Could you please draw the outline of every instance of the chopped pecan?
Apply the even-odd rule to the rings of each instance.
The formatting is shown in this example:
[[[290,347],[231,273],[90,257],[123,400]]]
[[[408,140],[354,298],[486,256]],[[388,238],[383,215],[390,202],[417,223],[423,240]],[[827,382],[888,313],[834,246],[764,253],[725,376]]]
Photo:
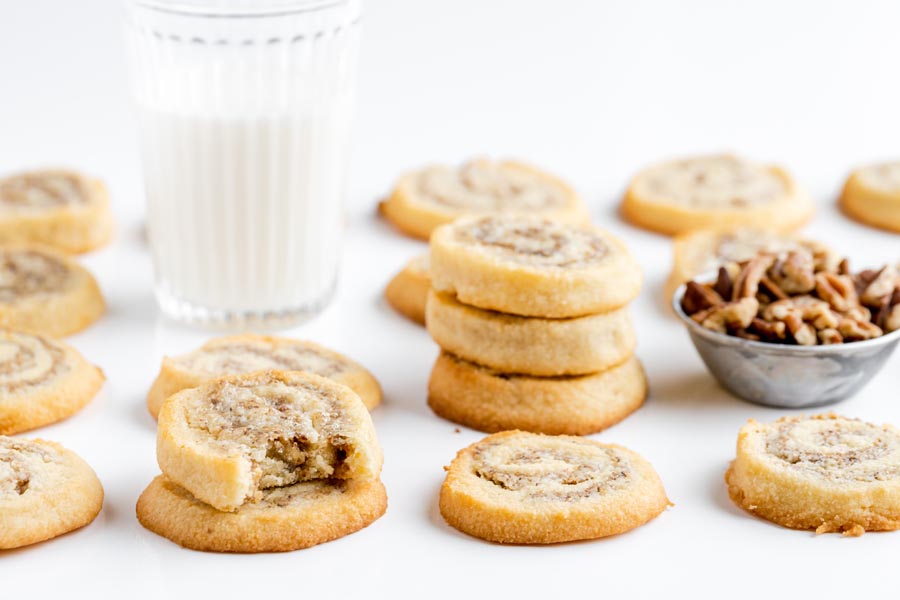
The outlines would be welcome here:
[[[781,321],[769,321],[754,317],[748,330],[756,334],[759,339],[770,342],[779,342],[785,340],[787,331],[785,323]]]
[[[758,301],[754,298],[743,298],[737,301],[730,302],[704,310],[692,316],[692,318],[706,328],[723,333],[727,333],[729,329],[734,330],[746,329],[756,316],[758,309]]]
[[[815,275],[815,287],[817,295],[824,300],[835,310],[839,312],[844,312],[854,307],[859,306],[859,300],[852,279],[847,276],[845,276],[822,272]]]
[[[738,300],[744,298],[755,298],[759,289],[760,280],[765,276],[768,269],[774,261],[773,257],[769,255],[761,254],[746,262],[735,281],[732,296],[732,300]]]
[[[839,344],[843,342],[843,337],[836,328],[826,328],[818,331],[818,338],[822,344]]]
[[[765,276],[760,279],[760,291],[764,292],[774,300],[782,300],[790,298],[771,278]]]
[[[883,335],[883,330],[873,323],[862,321],[858,321],[848,318],[842,318],[838,324],[837,329],[845,341],[859,341],[871,339]]]
[[[728,269],[723,266],[719,268],[717,279],[712,289],[723,298],[731,298],[733,291],[733,280],[729,273]]]
[[[868,306],[876,307],[880,304],[883,297],[892,295],[896,289],[900,286],[900,275],[894,267],[886,266],[876,273],[877,274],[864,288],[859,295],[862,303]]]
[[[800,294],[809,292],[815,289],[815,264],[812,256],[805,252],[791,251],[782,259],[776,261],[769,271],[769,277],[787,294]]]
[[[900,304],[896,304],[892,306],[884,321],[882,327],[884,331],[889,332],[900,330]]]
[[[837,269],[837,273],[841,275],[850,275],[849,262],[848,258],[843,258],[838,265]],[[820,269],[823,270],[825,269]]]
[[[798,345],[816,345],[818,341],[816,330],[809,324],[801,321],[796,327],[788,326],[794,339]]]
[[[753,341],[762,341],[761,336],[755,333],[748,329],[737,329],[732,333],[737,337],[748,340]]]
[[[708,286],[691,281],[686,284],[685,292],[682,301],[682,308],[688,314],[692,314],[725,303],[721,296]]]
[[[874,279],[878,277],[881,270],[867,269],[860,272],[854,277],[854,281],[858,295],[862,295],[866,289]]]

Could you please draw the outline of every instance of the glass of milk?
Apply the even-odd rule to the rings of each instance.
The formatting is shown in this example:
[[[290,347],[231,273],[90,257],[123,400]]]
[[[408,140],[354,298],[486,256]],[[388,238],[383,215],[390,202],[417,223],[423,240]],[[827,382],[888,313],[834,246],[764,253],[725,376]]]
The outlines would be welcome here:
[[[127,38],[132,61],[133,88],[139,116],[142,162],[147,201],[148,231],[155,274],[155,293],[163,313],[176,320],[232,328],[287,326],[313,316],[327,304],[334,293],[339,262],[359,26],[359,0],[126,0]]]

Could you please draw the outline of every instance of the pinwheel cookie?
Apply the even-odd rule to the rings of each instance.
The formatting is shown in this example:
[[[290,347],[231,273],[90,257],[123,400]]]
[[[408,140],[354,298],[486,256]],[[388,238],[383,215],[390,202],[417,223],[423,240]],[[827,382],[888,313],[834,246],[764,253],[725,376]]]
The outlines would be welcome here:
[[[403,269],[392,278],[385,290],[385,298],[394,309],[411,320],[422,325],[425,325],[425,308],[428,291],[430,287],[429,260],[428,253],[417,257],[407,263]]]
[[[76,454],[55,443],[42,440],[30,440],[0,436],[0,549],[14,548],[50,539],[91,523],[101,510],[104,495],[102,487],[94,471]]]
[[[589,221],[588,212],[582,201],[568,185],[555,177],[524,164],[512,161],[498,161],[479,159],[467,163],[456,169],[444,166],[431,166],[402,176],[390,197],[379,205],[382,214],[404,233],[427,240],[435,228],[464,215],[492,212],[496,213],[540,215],[558,221],[581,223]]]
[[[448,524],[470,535],[494,542],[522,544],[544,544],[596,538],[623,533],[650,521],[664,511],[669,504],[662,482],[650,464],[636,453],[623,447],[571,436],[546,436],[516,431],[508,431],[492,435],[460,451],[447,470],[447,476],[440,493],[440,511]]]
[[[265,371],[214,380],[199,387],[180,391],[163,403],[159,416],[157,455],[160,468],[167,477],[201,501],[223,511],[234,511],[246,503],[260,501],[269,489],[287,487],[304,481],[335,479],[377,479],[381,470],[382,454],[369,413],[359,398],[350,388],[313,374],[283,371]]]
[[[427,307],[427,323],[428,331],[441,348],[466,360],[506,373],[516,373],[541,376],[576,375],[598,372],[621,363],[633,354],[636,342],[634,330],[628,309],[624,307],[607,313],[564,319],[530,318],[484,310],[461,304],[451,295],[431,291]]]
[[[215,378],[271,369],[290,371],[304,371],[325,377],[347,386],[357,393],[367,408],[372,409],[379,405],[382,399],[381,387],[372,374],[359,364],[344,356],[312,342],[276,337],[245,334],[212,339],[197,350],[175,357],[164,357],[160,371],[147,396],[148,411],[157,418],[162,402],[171,395],[184,389],[196,387]]]
[[[256,502],[243,505],[233,512],[222,512],[196,499],[188,492],[164,476],[157,476],[139,498],[137,505],[137,517],[144,527],[185,547],[197,550],[224,552],[273,552],[297,550],[339,538],[364,528],[384,514],[387,506],[387,498],[383,484],[378,479],[341,481],[315,480],[263,491]]]
[[[677,287],[683,283],[704,274],[714,272],[718,267],[730,262],[742,262],[755,258],[760,251],[783,256],[789,252],[800,252],[810,257],[814,263],[820,264],[824,270],[836,270],[840,257],[825,244],[801,238],[789,233],[781,233],[768,229],[753,227],[733,227],[722,229],[704,229],[689,232],[676,236],[673,242],[674,259],[672,271],[666,286],[666,300],[670,301]]]
[[[442,352],[435,363],[429,381],[428,404],[440,417],[486,432],[519,429],[540,433],[584,435],[600,431],[622,420],[640,407],[647,396],[647,382],[640,362],[632,357],[620,365],[596,374],[566,377],[536,377],[500,373]]]
[[[490,215],[463,218],[437,229],[430,240],[432,288],[455,296],[459,302],[477,307],[516,315],[551,318],[575,317],[618,309],[637,297],[642,278],[639,266],[623,244],[608,233],[588,225],[572,225],[540,218],[516,216],[508,217]]]
[[[77,253],[89,251],[107,242],[112,232],[112,222],[107,191],[102,182],[73,172],[61,170],[42,170],[22,173],[0,178],[0,243],[29,242],[44,244],[68,253]]]
[[[750,226],[789,231],[797,228],[812,216],[814,209],[812,201],[787,172],[776,166],[758,164],[730,155],[710,155],[671,161],[655,165],[641,172],[632,180],[621,205],[622,214],[636,225],[667,234],[675,234],[694,229],[713,227]]]
[[[65,344],[37,335],[0,329],[0,434],[17,433],[59,421],[72,415],[88,403],[97,394],[105,378],[100,370],[86,361],[77,350]]]
[[[857,220],[870,225],[891,231],[900,232],[900,162],[891,162],[859,168],[852,173],[845,184],[840,201],[841,207],[848,215]]]
[[[0,326],[35,332],[53,337],[65,336],[81,330],[99,318],[105,310],[105,305],[95,279],[88,271],[62,254],[45,247],[26,245],[0,245]]]
[[[894,530],[900,528],[900,431],[890,426],[879,426],[830,414],[809,417],[785,417],[768,425],[751,420],[740,431],[737,444],[737,456],[726,474],[729,493],[734,502],[750,512],[783,526],[798,529],[813,529],[818,533],[843,531],[846,535],[857,535],[874,530]]]

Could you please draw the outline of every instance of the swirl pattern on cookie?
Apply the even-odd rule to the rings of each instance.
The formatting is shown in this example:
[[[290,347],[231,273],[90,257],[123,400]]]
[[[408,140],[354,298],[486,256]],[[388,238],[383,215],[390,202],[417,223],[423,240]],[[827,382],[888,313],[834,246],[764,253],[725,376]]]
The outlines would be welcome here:
[[[267,370],[303,371],[326,377],[349,387],[358,394],[367,408],[372,409],[380,404],[382,397],[380,385],[371,373],[359,364],[345,356],[312,342],[279,337],[245,334],[211,339],[197,350],[178,356],[164,358],[161,369],[148,394],[147,401],[148,409],[154,417],[158,415],[162,403],[169,396],[184,389],[195,387],[215,378]]]
[[[62,254],[48,248],[29,245],[0,245],[0,325],[11,328],[31,331],[54,337],[69,335],[82,329],[97,319],[106,308],[95,279],[84,268]]]
[[[0,329],[0,434],[17,433],[62,420],[77,412],[93,398],[102,386],[104,379],[102,372],[88,362],[72,347],[40,336],[27,333]]]
[[[642,275],[639,267],[623,244],[608,233],[590,226],[569,225],[533,217],[488,215],[461,219],[437,229],[431,239],[431,267],[432,285],[436,290],[456,295],[460,302],[480,308],[524,316],[555,318],[577,317],[617,309],[631,301],[639,292]]]
[[[581,223],[588,221],[587,211],[582,202],[568,185],[553,176],[518,162],[477,159],[464,164],[460,167],[433,166],[402,176],[392,194],[381,206],[382,211],[400,230],[426,240],[434,228],[464,215],[492,213],[541,215],[570,222]]]
[[[602,235],[598,232],[587,228],[581,229],[550,221],[535,222],[495,217],[484,217],[458,228],[456,233],[459,241],[481,249],[503,260],[528,266],[570,268],[581,268],[601,262],[609,249]]]
[[[316,479],[377,478],[381,468],[382,456],[370,416],[358,396],[349,388],[317,375],[293,371],[266,371],[222,378],[194,388],[184,390],[170,397],[163,405],[159,415],[157,458],[163,473],[199,499],[221,510],[232,511],[248,501],[258,499],[261,491]]]
[[[519,501],[549,500],[570,502],[589,498],[623,488],[631,474],[630,464],[626,457],[611,447],[588,446],[568,440],[559,440],[552,447],[539,438],[525,438],[515,445],[503,443],[483,443],[475,450],[473,461],[474,472],[479,478],[516,495]]]
[[[72,173],[60,171],[50,171],[35,173],[25,173],[10,177],[0,179],[0,212],[12,212],[40,210],[49,207],[86,204],[88,192],[85,188],[83,179]]]
[[[16,174],[0,179],[0,243],[21,242],[41,243],[68,252],[83,252],[94,248],[106,242],[110,236],[112,225],[108,205],[108,196],[102,183],[73,172],[60,170],[43,170]]]
[[[71,367],[65,363],[65,350],[58,344],[39,336],[3,330],[0,334],[0,389],[8,393],[17,391],[24,387],[46,384]]]
[[[138,519],[146,528],[185,547],[197,550],[223,552],[276,552],[297,550],[332,540],[362,529],[383,515],[387,506],[387,496],[380,480],[318,480],[265,490],[256,502],[243,505],[234,512],[222,512],[196,499],[188,492],[164,476],[157,476],[142,494],[136,508]]]
[[[735,502],[749,511],[784,526],[799,529],[814,529],[819,533],[841,531],[849,535],[858,535],[868,530],[891,530],[900,528],[900,431],[890,426],[880,426],[831,414],[808,417],[786,417],[768,425],[751,421],[740,431],[736,458],[726,475],[730,495]]]
[[[848,215],[861,222],[890,231],[900,232],[900,162],[890,162],[865,167],[855,170],[850,176],[845,184],[840,201],[841,207]]]
[[[730,155],[708,155],[672,161],[653,166],[639,173],[631,183],[622,204],[623,214],[635,224],[664,233],[673,234],[699,228],[746,225],[786,230],[794,229],[811,216],[814,208],[811,200],[799,190],[792,178],[779,167],[758,164]]]
[[[662,484],[654,470],[642,457],[623,447],[572,436],[546,436],[518,431],[508,431],[492,435],[460,451],[450,466],[440,496],[441,513],[450,525],[476,537],[502,543],[537,544],[589,539],[622,533],[649,521],[661,513],[669,503]]]
[[[91,468],[77,455],[57,444],[41,440],[30,440],[0,436],[0,549],[14,548],[46,540],[84,526],[93,521],[102,506],[103,496],[102,486]]]

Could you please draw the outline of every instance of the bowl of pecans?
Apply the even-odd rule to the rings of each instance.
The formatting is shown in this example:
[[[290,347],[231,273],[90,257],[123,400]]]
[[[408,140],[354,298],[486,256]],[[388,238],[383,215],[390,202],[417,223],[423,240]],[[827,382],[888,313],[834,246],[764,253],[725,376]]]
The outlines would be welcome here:
[[[717,271],[680,286],[673,297],[673,309],[686,325],[694,345],[713,376],[731,393],[753,403],[782,408],[801,408],[831,404],[855,394],[877,373],[900,341],[900,272],[892,266],[851,273],[847,259],[840,259],[829,253],[798,250],[779,254],[761,252],[749,260],[724,264]]]

